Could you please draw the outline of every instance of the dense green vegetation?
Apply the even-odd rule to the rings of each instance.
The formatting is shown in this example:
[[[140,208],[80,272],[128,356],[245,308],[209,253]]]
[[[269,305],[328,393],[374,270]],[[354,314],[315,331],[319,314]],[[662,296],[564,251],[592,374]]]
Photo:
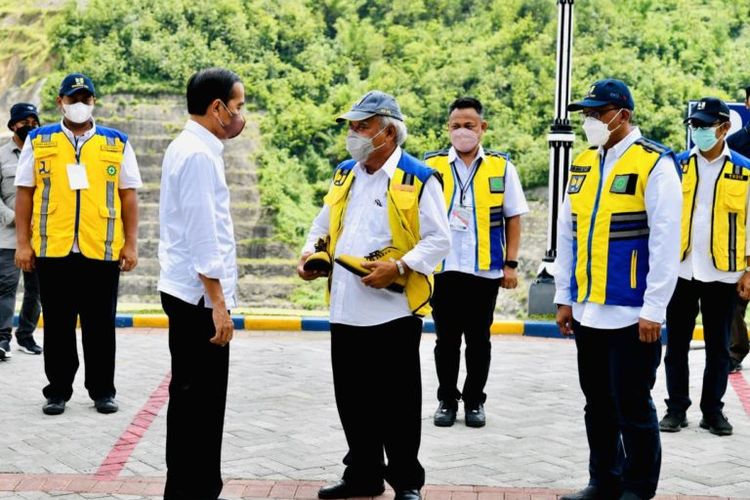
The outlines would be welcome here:
[[[250,106],[263,112],[263,146],[258,154],[263,202],[274,209],[280,238],[298,244],[319,204],[333,165],[346,157],[343,131],[332,119],[368,89],[378,88],[395,94],[408,118],[410,137],[405,147],[415,154],[445,146],[446,107],[453,98],[466,94],[479,97],[486,104],[490,130],[485,145],[510,151],[527,187],[545,184],[548,156],[546,141],[554,97],[556,6],[552,0],[189,0],[113,2],[90,0],[82,11],[71,4],[49,35],[60,74],[74,69],[90,73],[102,93],[121,91],[141,93],[182,92],[188,76],[198,68],[216,65],[232,68],[244,78]],[[646,134],[679,149],[685,134],[680,124],[686,100],[708,94],[736,100],[750,77],[745,61],[750,51],[750,0],[580,0],[576,2],[574,62],[574,96],[580,96],[595,79],[612,75],[630,82],[635,94],[637,118]],[[50,78],[48,97],[52,98],[59,74]]]

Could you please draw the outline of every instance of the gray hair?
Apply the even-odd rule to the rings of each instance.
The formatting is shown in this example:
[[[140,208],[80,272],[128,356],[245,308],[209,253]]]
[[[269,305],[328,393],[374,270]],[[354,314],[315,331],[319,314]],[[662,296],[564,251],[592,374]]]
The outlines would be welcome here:
[[[385,129],[387,126],[391,125],[395,128],[396,132],[396,141],[397,145],[401,146],[406,140],[408,135],[406,124],[401,120],[387,116],[379,115],[381,126],[381,130]]]

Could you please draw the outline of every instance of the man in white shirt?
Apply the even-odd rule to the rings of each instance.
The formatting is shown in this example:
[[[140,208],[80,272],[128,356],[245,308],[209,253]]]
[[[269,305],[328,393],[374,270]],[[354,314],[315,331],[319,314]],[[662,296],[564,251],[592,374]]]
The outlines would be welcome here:
[[[233,335],[233,324],[229,310],[237,306],[236,291],[237,275],[236,252],[230,208],[230,195],[225,176],[222,141],[239,135],[246,123],[242,113],[245,98],[243,85],[236,74],[226,69],[212,68],[196,72],[187,84],[187,106],[190,117],[183,131],[168,147],[163,162],[160,193],[159,289],[163,308],[169,319],[169,346],[172,359],[172,373],[167,421],[165,500],[216,500],[223,487],[221,475],[221,448],[227,389],[230,341]]]
[[[563,334],[575,334],[578,357],[579,381],[586,400],[585,421],[590,450],[589,485],[581,491],[563,496],[565,500],[619,499],[624,500],[649,499],[655,495],[660,471],[661,451],[658,421],[651,394],[661,356],[661,326],[676,282],[679,263],[679,243],[674,232],[678,226],[681,200],[680,182],[673,153],[660,145],[642,137],[640,131],[631,124],[634,102],[628,87],[620,80],[606,79],[595,83],[582,101],[569,104],[569,111],[582,111],[584,132],[591,147],[579,155],[570,167],[570,179],[559,219],[555,281],[556,286],[557,322]]]
[[[706,97],[697,102],[693,112],[686,120],[690,127],[694,147],[678,156],[682,169],[683,200],[681,240],[681,262],[678,282],[667,311],[667,348],[665,358],[668,396],[666,416],[660,421],[660,430],[674,433],[689,424],[685,413],[690,405],[688,354],[699,306],[702,314],[706,357],[700,406],[703,417],[699,426],[717,435],[731,435],[733,429],[723,412],[723,399],[727,386],[730,363],[730,335],[738,297],[747,300],[750,296],[750,224],[747,215],[750,211],[750,160],[730,149],[725,140],[731,126],[729,107],[718,98]]]
[[[60,123],[40,127],[29,132],[19,159],[15,182],[17,187],[16,206],[17,241],[16,264],[25,272],[37,269],[44,320],[44,352],[45,372],[49,383],[43,390],[46,401],[42,409],[46,415],[60,415],[72,395],[74,378],[79,364],[76,346],[76,321],[80,317],[85,367],[85,386],[98,412],[106,414],[118,411],[114,381],[116,344],[115,323],[120,271],[131,271],[137,263],[138,208],[136,191],[142,184],[135,155],[126,134],[114,129],[98,125],[92,117],[96,99],[94,83],[84,74],[74,73],[64,78],[59,88],[57,104],[63,116]]]
[[[434,352],[439,385],[437,393],[439,405],[433,419],[435,426],[452,426],[455,422],[459,398],[464,400],[466,426],[481,427],[486,423],[484,407],[486,396],[484,390],[490,369],[491,351],[490,333],[499,288],[513,289],[517,286],[517,260],[521,230],[521,215],[529,211],[517,172],[506,153],[483,149],[481,139],[489,124],[483,118],[484,109],[480,101],[470,97],[461,97],[450,104],[448,127],[451,143],[450,149],[425,153],[425,164],[438,170],[443,178],[445,203],[450,224],[452,241],[450,253],[437,270],[432,305],[437,337]],[[461,392],[457,387],[462,336],[466,339],[466,378]]]
[[[348,122],[347,149],[353,158],[338,165],[323,208],[313,222],[298,268],[299,276],[306,280],[321,277],[325,272],[305,270],[305,262],[320,238],[328,240],[327,251],[335,260],[330,279],[330,309],[332,364],[336,401],[349,448],[343,462],[347,466],[341,482],[319,490],[319,499],[377,496],[384,491],[384,478],[395,489],[395,500],[418,500],[424,481],[424,470],[418,460],[421,431],[421,383],[419,347],[422,325],[420,316],[429,312],[432,272],[449,250],[450,236],[439,179],[432,170],[401,149],[408,133],[399,107],[393,96],[372,90],[337,120]]]

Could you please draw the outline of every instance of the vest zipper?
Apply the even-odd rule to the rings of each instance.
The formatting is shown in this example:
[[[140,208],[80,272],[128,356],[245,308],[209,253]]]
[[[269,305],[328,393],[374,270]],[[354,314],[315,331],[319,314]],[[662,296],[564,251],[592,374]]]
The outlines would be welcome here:
[[[591,293],[592,283],[591,269],[592,259],[591,255],[593,243],[593,236],[595,227],[596,216],[601,196],[601,192],[604,176],[604,163],[606,156],[606,150],[604,150],[600,160],[599,169],[600,167],[600,177],[598,183],[598,187],[597,194],[592,212],[590,223],[587,245],[587,262],[586,266],[587,280],[587,289],[584,301],[588,301]]]

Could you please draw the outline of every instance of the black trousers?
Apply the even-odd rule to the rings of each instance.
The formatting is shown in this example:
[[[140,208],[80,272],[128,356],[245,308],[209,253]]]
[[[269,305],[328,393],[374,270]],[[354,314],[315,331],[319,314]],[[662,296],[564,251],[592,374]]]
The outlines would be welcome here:
[[[745,315],[748,305],[748,301],[741,299],[737,296],[737,303],[731,329],[730,346],[730,357],[737,362],[741,363],[750,351],[750,339],[748,335],[748,329],[745,320]]]
[[[476,407],[486,401],[484,390],[488,377],[491,359],[490,327],[493,321],[500,280],[483,278],[465,273],[448,271],[435,275],[435,289],[431,302],[436,330],[436,344],[434,350],[435,361],[439,384],[437,396],[438,400],[453,404],[462,398],[468,408]],[[465,357],[467,374],[462,391],[457,390],[462,334],[466,341]]]
[[[331,354],[335,399],[349,449],[344,459],[345,469],[344,480],[364,488],[380,486],[385,478],[395,490],[419,489],[424,485],[425,473],[417,457],[421,440],[421,374],[419,349],[422,325],[421,319],[410,316],[375,326],[361,327],[338,324],[331,324]],[[384,449],[388,459],[386,467],[383,454]]]
[[[15,264],[15,250],[2,248],[0,252],[0,341],[10,341],[15,309],[17,288],[21,272]],[[24,280],[24,291],[18,326],[16,330],[16,338],[19,344],[33,340],[33,333],[37,326],[41,310],[38,279],[36,272],[23,272]]]
[[[219,346],[209,342],[215,333],[211,309],[205,308],[203,300],[197,305],[190,304],[162,292],[161,299],[163,308],[169,319],[169,343],[172,370],[169,392],[170,396],[167,414],[166,460],[167,476],[164,494],[164,500],[216,500],[221,492],[223,484],[221,477],[221,451],[227,391],[229,356],[229,346]]]
[[[574,321],[574,326],[580,384],[586,400],[585,410],[585,422],[590,451],[590,484],[613,492],[614,499],[620,490],[629,491],[645,499],[654,497],[659,477],[662,456],[657,415],[650,393],[655,383],[656,371],[661,359],[661,342],[643,343],[638,339],[638,324],[619,329],[608,330],[585,327]]]
[[[73,381],[79,365],[76,344],[76,322],[80,318],[85,369],[85,386],[90,397],[95,400],[105,397],[114,397],[116,393],[114,383],[116,343],[115,338],[115,323],[120,270],[117,262],[103,261],[88,259],[77,253],[72,253],[62,258],[38,258],[36,264],[44,322],[44,356],[45,370],[49,383],[43,390],[45,397],[69,400],[73,391]]]
[[[689,376],[688,355],[699,307],[702,314],[704,333],[706,363],[704,371],[700,408],[704,415],[711,416],[721,411],[723,407],[722,399],[726,391],[729,371],[729,342],[731,326],[735,316],[737,293],[735,284],[712,282],[708,283],[680,278],[667,309],[667,322],[668,340],[665,362],[668,396],[666,401],[669,412],[684,413],[691,404],[689,393]]]

